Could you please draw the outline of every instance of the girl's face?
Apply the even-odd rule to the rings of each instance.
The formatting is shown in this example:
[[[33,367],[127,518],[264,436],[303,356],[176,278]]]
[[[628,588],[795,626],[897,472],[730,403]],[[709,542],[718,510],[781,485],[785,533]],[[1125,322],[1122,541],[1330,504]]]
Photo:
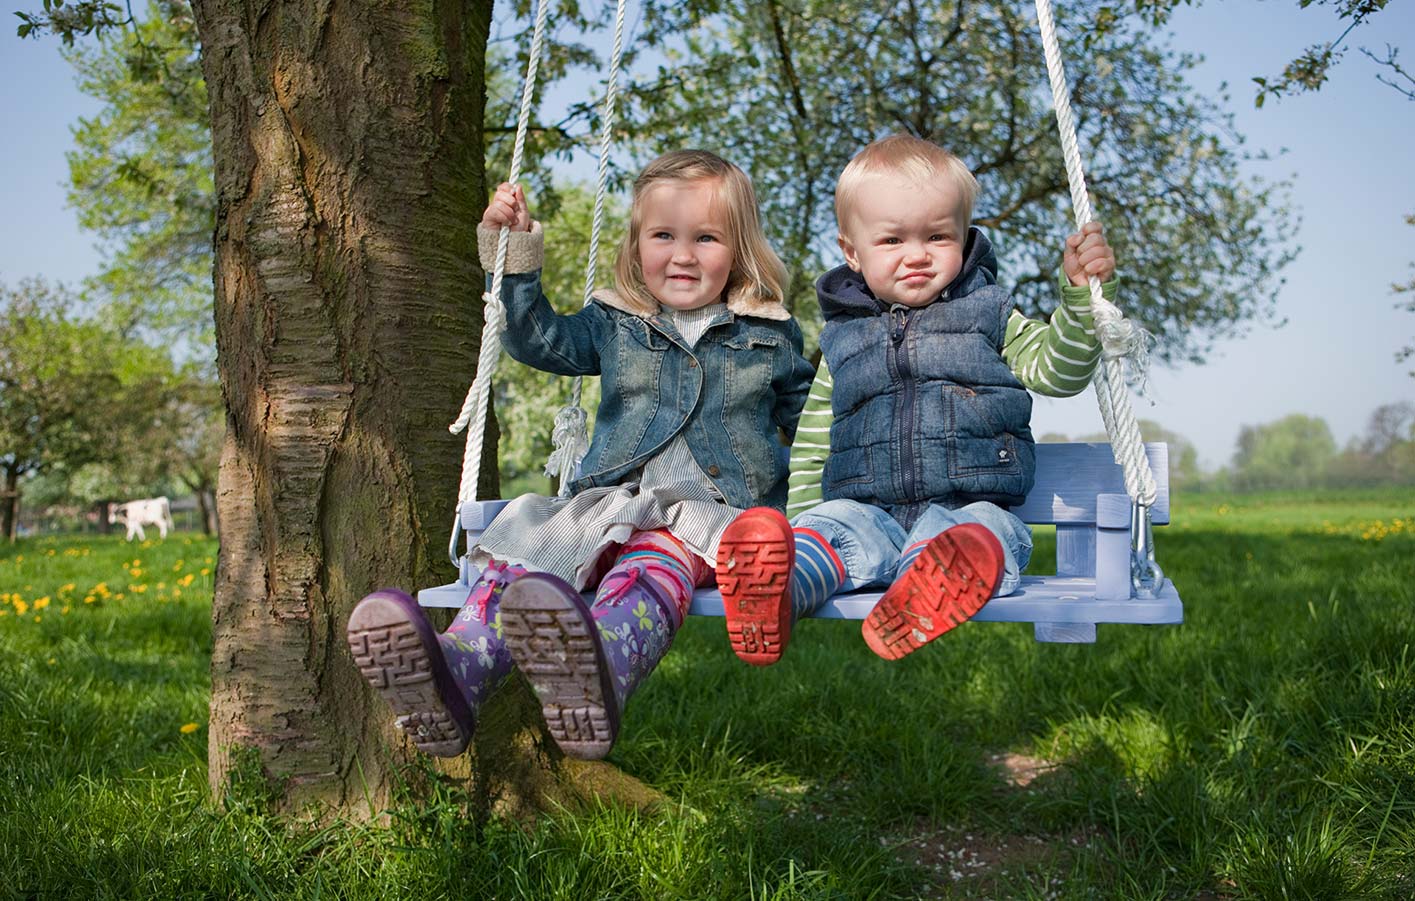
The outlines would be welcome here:
[[[638,240],[640,262],[647,290],[664,306],[676,310],[693,310],[720,301],[733,268],[734,254],[727,242],[728,234],[725,218],[718,209],[716,183],[708,178],[688,181],[665,181],[651,187],[639,198],[642,214]]]

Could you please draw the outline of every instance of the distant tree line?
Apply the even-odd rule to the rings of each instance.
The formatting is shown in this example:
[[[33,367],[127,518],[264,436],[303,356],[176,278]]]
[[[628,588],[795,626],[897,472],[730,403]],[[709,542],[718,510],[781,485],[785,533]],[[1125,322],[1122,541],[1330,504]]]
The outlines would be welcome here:
[[[1321,418],[1296,413],[1266,424],[1242,426],[1229,464],[1212,472],[1201,469],[1196,448],[1189,440],[1151,420],[1139,420],[1143,438],[1168,444],[1171,488],[1178,491],[1210,490],[1238,492],[1402,486],[1415,486],[1415,403],[1401,402],[1379,406],[1371,414],[1364,433],[1351,439],[1344,448],[1338,446],[1327,423]],[[1108,441],[1106,434],[1082,435],[1072,440],[1058,433],[1039,436],[1040,441]]]
[[[213,497],[224,420],[217,386],[192,365],[175,365],[167,350],[124,329],[113,321],[111,307],[85,304],[65,288],[33,277],[11,287],[0,282],[0,540],[16,538],[20,502],[32,510],[59,504],[87,506],[101,500],[122,500],[155,494],[196,495],[206,531],[214,530]]]

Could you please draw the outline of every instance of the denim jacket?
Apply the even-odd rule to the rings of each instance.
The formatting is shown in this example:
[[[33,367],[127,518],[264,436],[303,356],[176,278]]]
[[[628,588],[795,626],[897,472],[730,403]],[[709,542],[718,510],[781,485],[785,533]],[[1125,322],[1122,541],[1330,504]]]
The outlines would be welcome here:
[[[573,315],[557,315],[542,292],[534,232],[520,234],[522,247],[508,256],[508,268],[536,265],[536,269],[504,276],[502,297],[508,319],[502,342],[513,359],[560,375],[600,375],[601,395],[593,436],[572,491],[621,483],[682,433],[697,463],[731,507],[744,508],[760,505],[784,508],[787,486],[787,459],[777,429],[792,439],[814,372],[802,354],[803,340],[799,327],[780,303],[729,297],[727,311],[714,318],[693,348],[688,347],[666,314],[634,310],[613,292],[597,292],[594,300]],[[488,234],[481,232],[484,259]]]
[[[1021,503],[1035,478],[1034,447],[1030,429],[1031,397],[1001,355],[1007,319],[1014,305],[1009,293],[996,285],[996,260],[986,236],[973,227],[965,247],[963,268],[937,301],[921,308],[889,307],[875,298],[860,275],[843,266],[824,274],[816,285],[825,323],[820,343],[834,381],[830,454],[824,474],[824,498],[849,498],[888,509],[907,528],[930,502],[954,508],[979,499],[1007,506]]]

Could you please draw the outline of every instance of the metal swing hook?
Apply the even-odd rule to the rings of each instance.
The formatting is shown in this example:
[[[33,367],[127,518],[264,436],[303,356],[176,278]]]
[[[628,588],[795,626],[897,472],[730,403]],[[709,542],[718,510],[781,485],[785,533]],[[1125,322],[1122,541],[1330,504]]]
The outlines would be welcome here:
[[[461,572],[461,556],[459,552],[459,540],[462,533],[462,523],[459,506],[454,516],[454,521],[451,534],[449,546],[449,557],[451,564]]]
[[[1131,543],[1131,581],[1134,594],[1137,598],[1154,599],[1161,592],[1165,580],[1163,572],[1155,559],[1151,510],[1149,506],[1137,502],[1132,504]]]

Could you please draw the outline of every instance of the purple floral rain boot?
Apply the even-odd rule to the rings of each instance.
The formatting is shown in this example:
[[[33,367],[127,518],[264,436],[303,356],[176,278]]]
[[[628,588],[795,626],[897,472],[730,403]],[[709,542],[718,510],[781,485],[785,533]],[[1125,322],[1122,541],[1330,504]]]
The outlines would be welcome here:
[[[505,586],[525,572],[521,567],[505,567],[492,563],[472,588],[468,600],[444,635],[437,634],[416,602],[404,592],[384,588],[365,597],[353,610],[346,630],[349,646],[360,671],[395,711],[395,722],[422,752],[435,756],[454,757],[463,753],[474,731],[476,710],[511,670],[512,661],[500,636],[499,597]]]
[[[500,686],[515,664],[503,640],[500,610],[500,599],[505,587],[526,573],[525,567],[492,561],[485,568],[453,622],[439,638],[442,650],[453,677],[473,711]]]
[[[506,642],[517,666],[535,687],[549,731],[565,755],[582,759],[601,759],[610,752],[619,730],[621,713],[628,697],[666,652],[678,625],[677,613],[664,591],[637,569],[618,585],[606,579],[608,589],[592,608],[569,584],[550,574],[529,574],[507,588],[501,607]]]

